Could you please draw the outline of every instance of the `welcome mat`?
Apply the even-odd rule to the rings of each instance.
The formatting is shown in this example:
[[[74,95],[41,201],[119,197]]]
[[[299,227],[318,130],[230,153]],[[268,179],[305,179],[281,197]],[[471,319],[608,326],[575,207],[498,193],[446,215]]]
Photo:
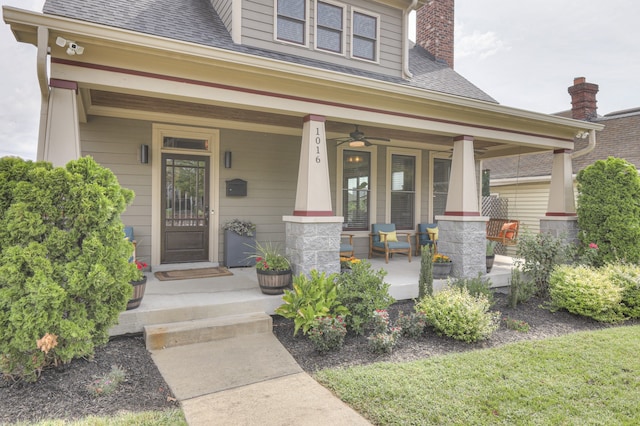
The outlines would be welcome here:
[[[230,276],[234,274],[225,267],[208,267],[210,268],[188,269],[182,270],[160,271],[153,274],[161,281],[194,279],[211,277]]]

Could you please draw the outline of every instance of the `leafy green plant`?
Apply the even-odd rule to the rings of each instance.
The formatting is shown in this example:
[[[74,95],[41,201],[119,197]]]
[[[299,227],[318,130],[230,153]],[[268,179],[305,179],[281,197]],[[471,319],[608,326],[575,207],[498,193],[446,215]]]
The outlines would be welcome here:
[[[548,233],[541,233],[533,234],[526,232],[520,235],[516,252],[517,259],[516,264],[522,271],[534,281],[537,293],[542,297],[546,297],[548,293],[549,277],[551,273],[556,265],[568,263],[573,260],[575,252],[574,247],[561,238],[555,237]]]
[[[380,310],[375,310],[372,317],[371,324],[372,322],[373,333],[376,334],[383,333],[387,332],[389,325],[389,314],[387,310],[384,309]]]
[[[615,285],[623,289],[622,298],[622,309],[625,316],[631,318],[640,318],[640,266],[620,263],[606,265],[602,270],[608,279]]]
[[[390,327],[387,331],[373,334],[367,338],[368,344],[369,349],[374,353],[379,354],[390,353],[397,343],[398,339],[401,334],[401,327]]]
[[[519,320],[508,317],[503,317],[503,321],[507,329],[513,330],[521,332],[528,332],[530,329],[530,325],[526,322],[522,320]]]
[[[486,256],[494,256],[495,254],[495,247],[496,243],[495,241],[487,240],[486,243]]]
[[[118,366],[114,365],[111,368],[110,372],[92,381],[87,387],[90,394],[97,397],[98,396],[108,395],[114,392],[120,384],[126,379],[126,374],[125,370]]]
[[[294,320],[294,336],[302,328],[303,334],[307,334],[312,327],[317,318],[326,317],[344,316],[349,315],[349,311],[338,299],[338,294],[336,282],[336,274],[327,275],[312,269],[309,277],[301,274],[293,278],[293,290],[284,289],[283,299],[284,303],[276,309],[275,313]]]
[[[384,278],[387,272],[382,269],[376,271],[372,270],[371,263],[363,259],[361,262],[352,264],[351,273],[341,274],[338,278],[338,300],[351,313],[346,318],[348,328],[359,334],[364,334],[364,328],[370,320],[373,312],[377,309],[387,309],[395,300],[387,293],[390,285],[384,282]]]
[[[417,338],[422,335],[427,324],[425,314],[422,312],[414,312],[407,315],[400,311],[396,323],[396,325],[402,329],[402,335],[408,337],[413,338]]]
[[[508,297],[508,303],[511,308],[515,308],[520,303],[528,301],[536,292],[536,285],[531,281],[524,281],[522,277],[522,273],[518,268],[514,268],[511,270],[510,283],[510,289]]]
[[[34,381],[43,367],[67,362],[76,357],[91,357],[96,346],[107,342],[109,328],[116,323],[120,312],[124,311],[134,288],[129,284],[138,274],[136,265],[128,262],[132,246],[124,237],[124,229],[120,216],[134,196],[132,191],[121,188],[114,174],[87,156],[56,168],[48,163],[35,163],[13,158],[0,158],[0,278],[0,371],[9,376]],[[56,345],[46,352],[36,346],[45,335],[56,336]]]
[[[448,287],[432,296],[428,296],[420,300],[415,307],[415,311],[424,313],[427,321],[435,330],[438,334],[447,336],[457,340],[472,342],[488,338],[499,326],[500,312],[490,312],[490,303],[484,295],[472,296],[466,287]]]
[[[251,256],[256,259],[256,267],[258,270],[279,271],[286,271],[291,269],[291,265],[289,261],[281,252],[280,247],[276,244],[269,242],[263,244],[256,242],[255,246],[256,254]]]
[[[565,309],[574,314],[590,317],[598,321],[610,323],[620,322],[625,319],[621,303],[622,301],[624,288],[616,284],[609,279],[606,271],[580,265],[576,266],[563,265],[556,268],[551,275],[549,285],[550,302],[553,309]]]
[[[236,218],[232,220],[225,223],[222,227],[223,230],[228,230],[233,232],[241,236],[253,236],[256,230],[256,226],[253,222],[241,220]]]
[[[419,279],[419,299],[423,298],[424,296],[433,294],[433,252],[434,250],[432,245],[421,246],[421,263]]]
[[[583,250],[587,250],[588,244],[593,243],[598,246],[598,256],[596,266],[621,260],[631,264],[640,262],[640,197],[640,177],[634,165],[623,159],[610,157],[605,160],[599,160],[577,173],[577,186],[578,190],[577,205],[578,225],[581,231],[579,235]]]
[[[485,297],[489,302],[492,305],[494,301],[494,294],[490,287],[491,285],[491,281],[489,278],[483,279],[481,273],[478,273],[477,277],[473,278],[458,278],[451,281],[450,284],[451,286],[461,288],[466,288],[471,296],[476,296],[481,295]]]
[[[338,316],[336,317],[326,317],[316,318],[309,331],[308,336],[314,345],[317,352],[324,353],[334,350],[338,350],[343,346],[345,336],[347,332],[346,325],[342,316]]]

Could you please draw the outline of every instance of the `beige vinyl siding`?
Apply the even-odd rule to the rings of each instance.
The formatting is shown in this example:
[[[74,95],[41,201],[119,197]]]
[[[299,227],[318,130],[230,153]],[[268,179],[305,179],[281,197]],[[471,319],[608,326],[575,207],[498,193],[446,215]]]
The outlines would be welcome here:
[[[140,145],[145,144],[151,145],[151,123],[140,121],[100,117],[92,117],[87,124],[80,124],[81,146],[82,156],[91,156],[101,165],[113,171],[122,187],[133,190],[135,194],[135,199],[122,215],[123,223],[128,226],[133,226],[138,245],[138,256],[150,260],[151,245],[151,164],[140,164]]]
[[[315,3],[311,1],[307,10],[307,36],[308,46],[300,46],[275,40],[274,35],[274,0],[244,0],[243,4],[242,19],[242,43],[246,45],[323,61],[342,66],[346,66],[393,76],[402,76],[402,11],[374,2],[363,0],[353,1],[349,3],[362,11],[369,11],[378,16],[380,20],[379,51],[379,64],[350,58],[350,27],[351,7],[346,3],[341,3],[348,6],[345,12],[345,17],[347,21],[345,42],[347,55],[343,56],[314,49],[314,23]]]
[[[211,0],[212,5],[218,14],[230,34],[232,30],[232,0]]]
[[[221,226],[228,221],[237,218],[251,221],[257,225],[257,240],[263,242],[271,241],[279,244],[284,250],[285,225],[282,218],[293,213],[295,205],[301,137],[289,136],[234,130],[220,129],[220,152],[232,151],[232,166],[229,170],[221,166],[219,188],[220,197],[219,218]],[[247,197],[226,197],[226,181],[237,178],[247,180]],[[220,229],[219,240],[220,262],[223,258],[223,231]]]

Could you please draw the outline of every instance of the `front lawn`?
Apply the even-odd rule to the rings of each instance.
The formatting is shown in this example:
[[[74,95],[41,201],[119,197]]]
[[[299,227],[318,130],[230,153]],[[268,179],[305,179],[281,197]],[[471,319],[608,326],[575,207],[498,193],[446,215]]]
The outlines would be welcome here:
[[[385,425],[502,424],[545,424],[592,425],[640,424],[640,326],[626,326],[597,331],[575,333],[570,335],[538,341],[519,342],[497,348],[433,357],[419,361],[403,363],[381,363],[351,368],[321,370],[315,378],[375,424]]]

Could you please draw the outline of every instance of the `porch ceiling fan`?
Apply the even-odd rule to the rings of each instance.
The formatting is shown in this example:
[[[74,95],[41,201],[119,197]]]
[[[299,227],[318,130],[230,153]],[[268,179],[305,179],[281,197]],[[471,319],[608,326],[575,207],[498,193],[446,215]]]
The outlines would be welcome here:
[[[369,140],[382,141],[391,141],[387,138],[373,137],[367,137],[364,132],[360,131],[358,125],[355,125],[355,129],[353,132],[349,133],[349,137],[345,138],[334,138],[330,140],[338,141],[337,146],[346,143],[348,143],[350,147],[367,147],[373,145]]]

